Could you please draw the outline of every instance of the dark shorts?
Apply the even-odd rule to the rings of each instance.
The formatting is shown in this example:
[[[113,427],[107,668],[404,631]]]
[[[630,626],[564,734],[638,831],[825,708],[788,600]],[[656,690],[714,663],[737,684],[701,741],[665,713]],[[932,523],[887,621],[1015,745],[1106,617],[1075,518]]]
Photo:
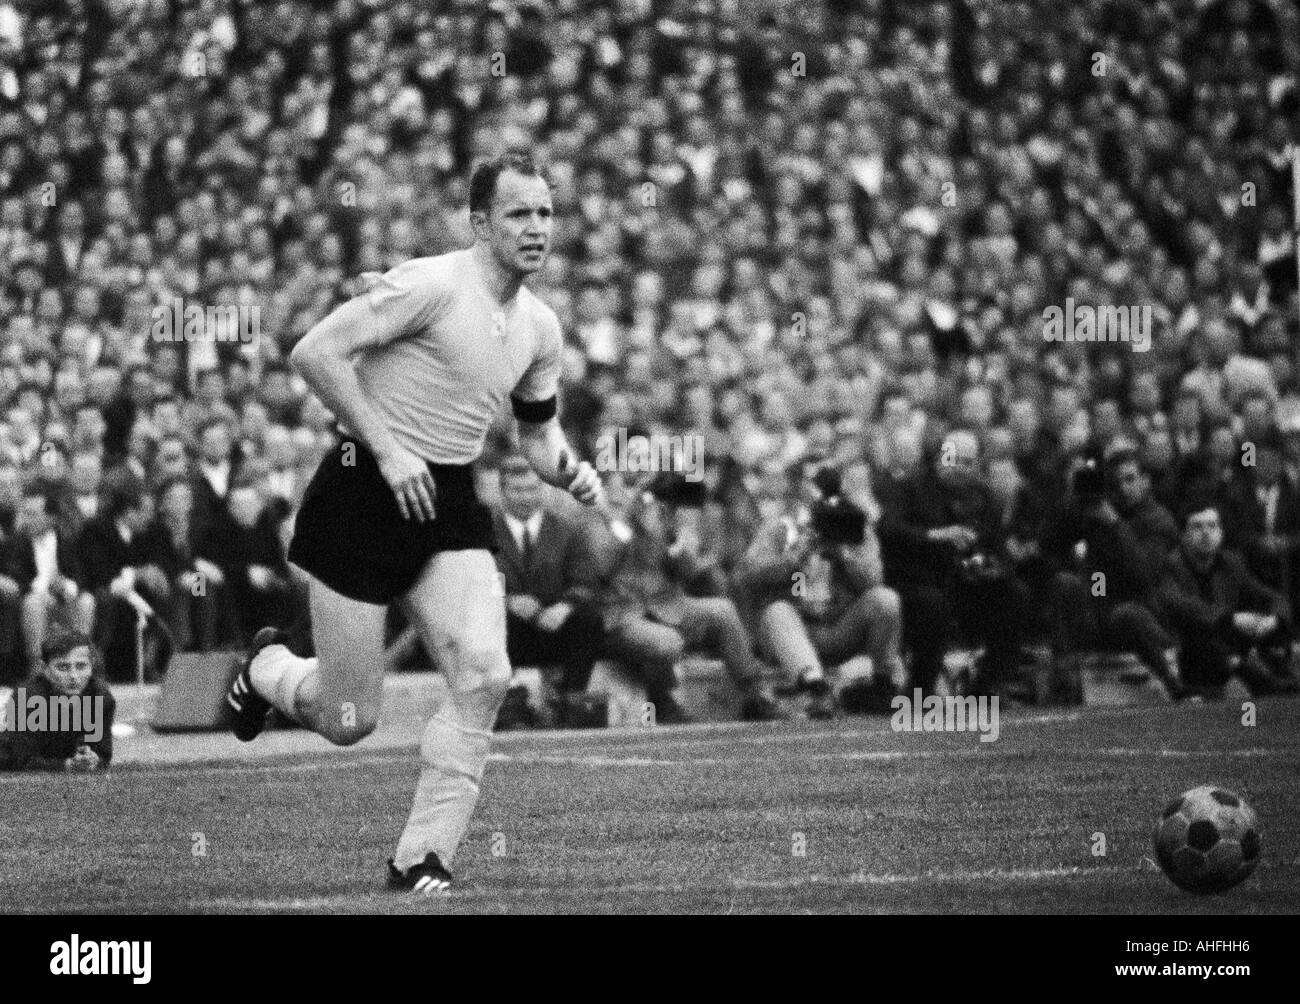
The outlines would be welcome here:
[[[444,551],[478,549],[497,550],[490,511],[477,499],[472,465],[428,464],[436,485],[435,520],[424,522],[404,519],[373,455],[359,442],[345,437],[323,460],[304,493],[288,554],[289,560],[338,593],[352,599],[375,604],[386,604],[410,590],[434,554]]]

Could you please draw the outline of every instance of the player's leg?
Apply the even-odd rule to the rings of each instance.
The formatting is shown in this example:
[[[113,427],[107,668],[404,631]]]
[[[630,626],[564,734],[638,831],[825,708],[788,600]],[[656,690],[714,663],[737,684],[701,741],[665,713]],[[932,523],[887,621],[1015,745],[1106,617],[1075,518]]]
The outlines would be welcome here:
[[[313,578],[308,584],[313,636],[317,658],[296,657],[282,642],[263,646],[250,662],[248,672],[253,689],[276,709],[337,745],[352,745],[375,729],[381,707],[384,666],[383,647],[386,607],[346,598]]]
[[[428,723],[420,746],[423,766],[410,815],[392,862],[402,873],[423,862],[428,854],[435,853],[444,866],[449,866],[468,828],[487,761],[493,725],[512,673],[506,651],[506,622],[504,600],[497,585],[497,568],[487,550],[462,550],[437,553],[402,602],[409,618],[420,632],[427,649],[448,680],[448,697],[439,711]]]

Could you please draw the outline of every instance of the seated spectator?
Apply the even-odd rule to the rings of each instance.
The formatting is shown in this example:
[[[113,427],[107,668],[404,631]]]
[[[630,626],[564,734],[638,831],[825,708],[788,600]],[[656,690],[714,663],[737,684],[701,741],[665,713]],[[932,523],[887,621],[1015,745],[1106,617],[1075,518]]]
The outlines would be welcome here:
[[[156,493],[156,517],[145,531],[141,545],[143,559],[147,565],[160,569],[166,578],[171,600],[164,604],[162,611],[178,649],[206,651],[214,648],[218,640],[219,580],[224,578],[217,566],[196,552],[196,529],[193,517],[193,490],[190,478],[176,475],[164,483]]]
[[[886,570],[885,579],[901,595],[904,612],[904,639],[912,654],[912,684],[930,690],[943,669],[945,654],[957,639],[953,627],[959,628],[967,640],[986,645],[980,684],[995,686],[1011,681],[1017,668],[1021,645],[1029,628],[1030,616],[1025,588],[996,557],[1006,549],[996,505],[979,472],[979,441],[968,431],[956,430],[934,446],[925,466],[892,487],[880,528]]]
[[[154,517],[153,500],[136,478],[120,473],[105,485],[102,515],[86,524],[78,545],[86,584],[95,595],[97,616],[96,633],[104,653],[106,673],[111,680],[135,679],[142,670],[148,677],[162,672],[174,646],[169,634],[158,631],[158,623],[167,624],[174,597],[172,586],[162,568],[150,562],[146,533]],[[147,643],[144,666],[137,665],[137,622],[143,617],[146,623]]]
[[[41,662],[41,651],[51,628],[58,626],[90,636],[93,629],[95,614],[95,600],[85,581],[77,543],[59,527],[54,517],[54,499],[52,491],[42,484],[35,482],[23,490],[22,502],[11,554],[10,574],[22,592],[21,621],[29,666],[35,671]]]
[[[1234,672],[1257,694],[1296,690],[1288,665],[1292,628],[1283,597],[1254,578],[1238,553],[1224,548],[1221,518],[1215,501],[1208,493],[1185,504],[1182,514],[1182,541],[1166,561],[1159,596],[1162,614],[1178,634],[1183,680],[1203,696],[1218,697]]]
[[[1300,586],[1300,493],[1283,475],[1281,455],[1274,447],[1260,446],[1256,449],[1255,466],[1249,469],[1248,481],[1250,486],[1241,515],[1246,534],[1242,552],[1249,569],[1262,583],[1281,594],[1287,603],[1289,613],[1294,617],[1297,607],[1296,591]]]
[[[245,640],[266,625],[289,631],[294,619],[293,592],[286,553],[282,543],[280,530],[284,505],[279,499],[268,504],[253,474],[248,472],[233,482],[224,511],[225,528],[211,522],[200,529],[198,552],[217,567],[216,585],[225,587],[239,636]]]
[[[865,512],[842,497],[837,472],[826,469],[819,474],[820,489],[813,487],[803,464],[794,464],[787,476],[770,470],[765,480],[766,494],[760,505],[770,513],[759,527],[736,575],[754,615],[759,646],[796,681],[797,688],[812,694],[811,716],[828,717],[835,707],[825,669],[857,655],[871,656],[875,681],[889,690],[904,691],[907,673],[899,651],[902,629],[902,607],[897,593],[885,585],[878,540]]]
[[[1124,448],[1114,452],[1106,460],[1105,469],[1110,488],[1110,497],[1115,509],[1125,524],[1131,528],[1146,553],[1147,566],[1157,574],[1165,557],[1178,544],[1179,536],[1176,521],[1168,509],[1155,499],[1152,492],[1152,482],[1135,449]]]
[[[15,690],[15,702],[20,696],[26,706],[22,724],[29,725],[33,698],[43,706],[42,728],[19,727],[19,712],[14,702],[3,708],[5,726],[0,728],[0,771],[31,771],[91,772],[109,767],[113,756],[112,728],[115,715],[115,698],[102,680],[102,657],[88,635],[79,632],[55,631],[43,645],[40,659],[33,675]],[[76,714],[51,714],[60,704],[60,699],[81,701]]]
[[[687,596],[680,578],[694,562],[687,546],[677,546],[668,539],[670,516],[663,501],[649,493],[632,492],[627,499],[621,525],[630,530],[622,540],[612,532],[598,535],[597,550],[610,655],[629,663],[647,677],[657,679],[654,689],[662,696],[670,693],[674,683],[674,668],[688,645],[699,646],[718,655],[742,693],[741,714],[746,720],[769,720],[785,716],[763,679],[763,667],[753,654],[750,637],[731,598]],[[679,713],[675,700],[665,706],[674,717]],[[664,720],[656,704],[657,719]]]
[[[1163,628],[1156,614],[1153,593],[1163,556],[1163,545],[1146,540],[1119,512],[1114,497],[1122,495],[1130,502],[1130,511],[1142,512],[1132,504],[1140,488],[1129,480],[1131,461],[1124,459],[1118,470],[1123,476],[1112,475],[1113,493],[1107,495],[1105,471],[1093,458],[1082,462],[1072,476],[1070,493],[1044,534],[1043,550],[1055,574],[1050,584],[1052,637],[1055,654],[1066,666],[1073,666],[1078,652],[1093,650],[1133,651],[1174,697],[1184,696],[1175,638]]]
[[[22,497],[20,471],[11,464],[0,460],[0,683],[14,682],[26,674],[27,667],[20,643],[20,615],[22,592],[17,581],[8,573],[12,567],[15,543],[15,524],[18,506]]]
[[[227,505],[234,477],[238,474],[235,466],[233,444],[229,426],[221,418],[210,418],[197,431],[198,456],[194,481],[195,491],[195,515],[200,525],[218,535],[230,529],[231,517]]]
[[[67,488],[60,503],[60,521],[74,535],[79,535],[87,522],[97,517],[100,503],[99,495],[103,473],[101,456],[97,453],[88,451],[74,454],[70,464]]]
[[[498,550],[495,556],[504,587],[507,616],[507,649],[512,666],[562,666],[563,672],[559,687],[562,696],[584,693],[595,661],[606,643],[601,611],[595,600],[597,587],[587,530],[582,522],[561,518],[543,506],[545,487],[525,459],[516,453],[505,456],[500,467],[502,507],[493,514]],[[662,694],[647,694],[662,712]]]

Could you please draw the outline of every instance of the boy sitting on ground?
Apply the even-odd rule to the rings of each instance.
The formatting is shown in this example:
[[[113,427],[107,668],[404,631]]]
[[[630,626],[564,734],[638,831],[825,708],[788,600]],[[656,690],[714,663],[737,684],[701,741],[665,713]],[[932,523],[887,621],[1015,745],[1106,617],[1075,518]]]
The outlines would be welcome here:
[[[90,772],[108,767],[112,758],[112,728],[116,704],[112,694],[102,680],[102,654],[85,633],[62,630],[51,635],[43,644],[39,669],[0,706],[0,770]]]

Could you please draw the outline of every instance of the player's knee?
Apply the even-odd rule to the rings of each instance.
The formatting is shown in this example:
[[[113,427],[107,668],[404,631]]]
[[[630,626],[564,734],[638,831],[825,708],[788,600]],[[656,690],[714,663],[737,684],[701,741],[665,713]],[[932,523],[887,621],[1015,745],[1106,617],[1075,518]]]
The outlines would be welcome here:
[[[472,727],[488,727],[510,686],[511,668],[504,646],[492,645],[472,645],[456,648],[457,666],[450,697],[460,710],[462,719]]]
[[[342,701],[336,707],[318,712],[316,724],[316,731],[333,744],[339,746],[349,746],[354,745],[374,732],[379,722],[379,709],[366,703]]]

